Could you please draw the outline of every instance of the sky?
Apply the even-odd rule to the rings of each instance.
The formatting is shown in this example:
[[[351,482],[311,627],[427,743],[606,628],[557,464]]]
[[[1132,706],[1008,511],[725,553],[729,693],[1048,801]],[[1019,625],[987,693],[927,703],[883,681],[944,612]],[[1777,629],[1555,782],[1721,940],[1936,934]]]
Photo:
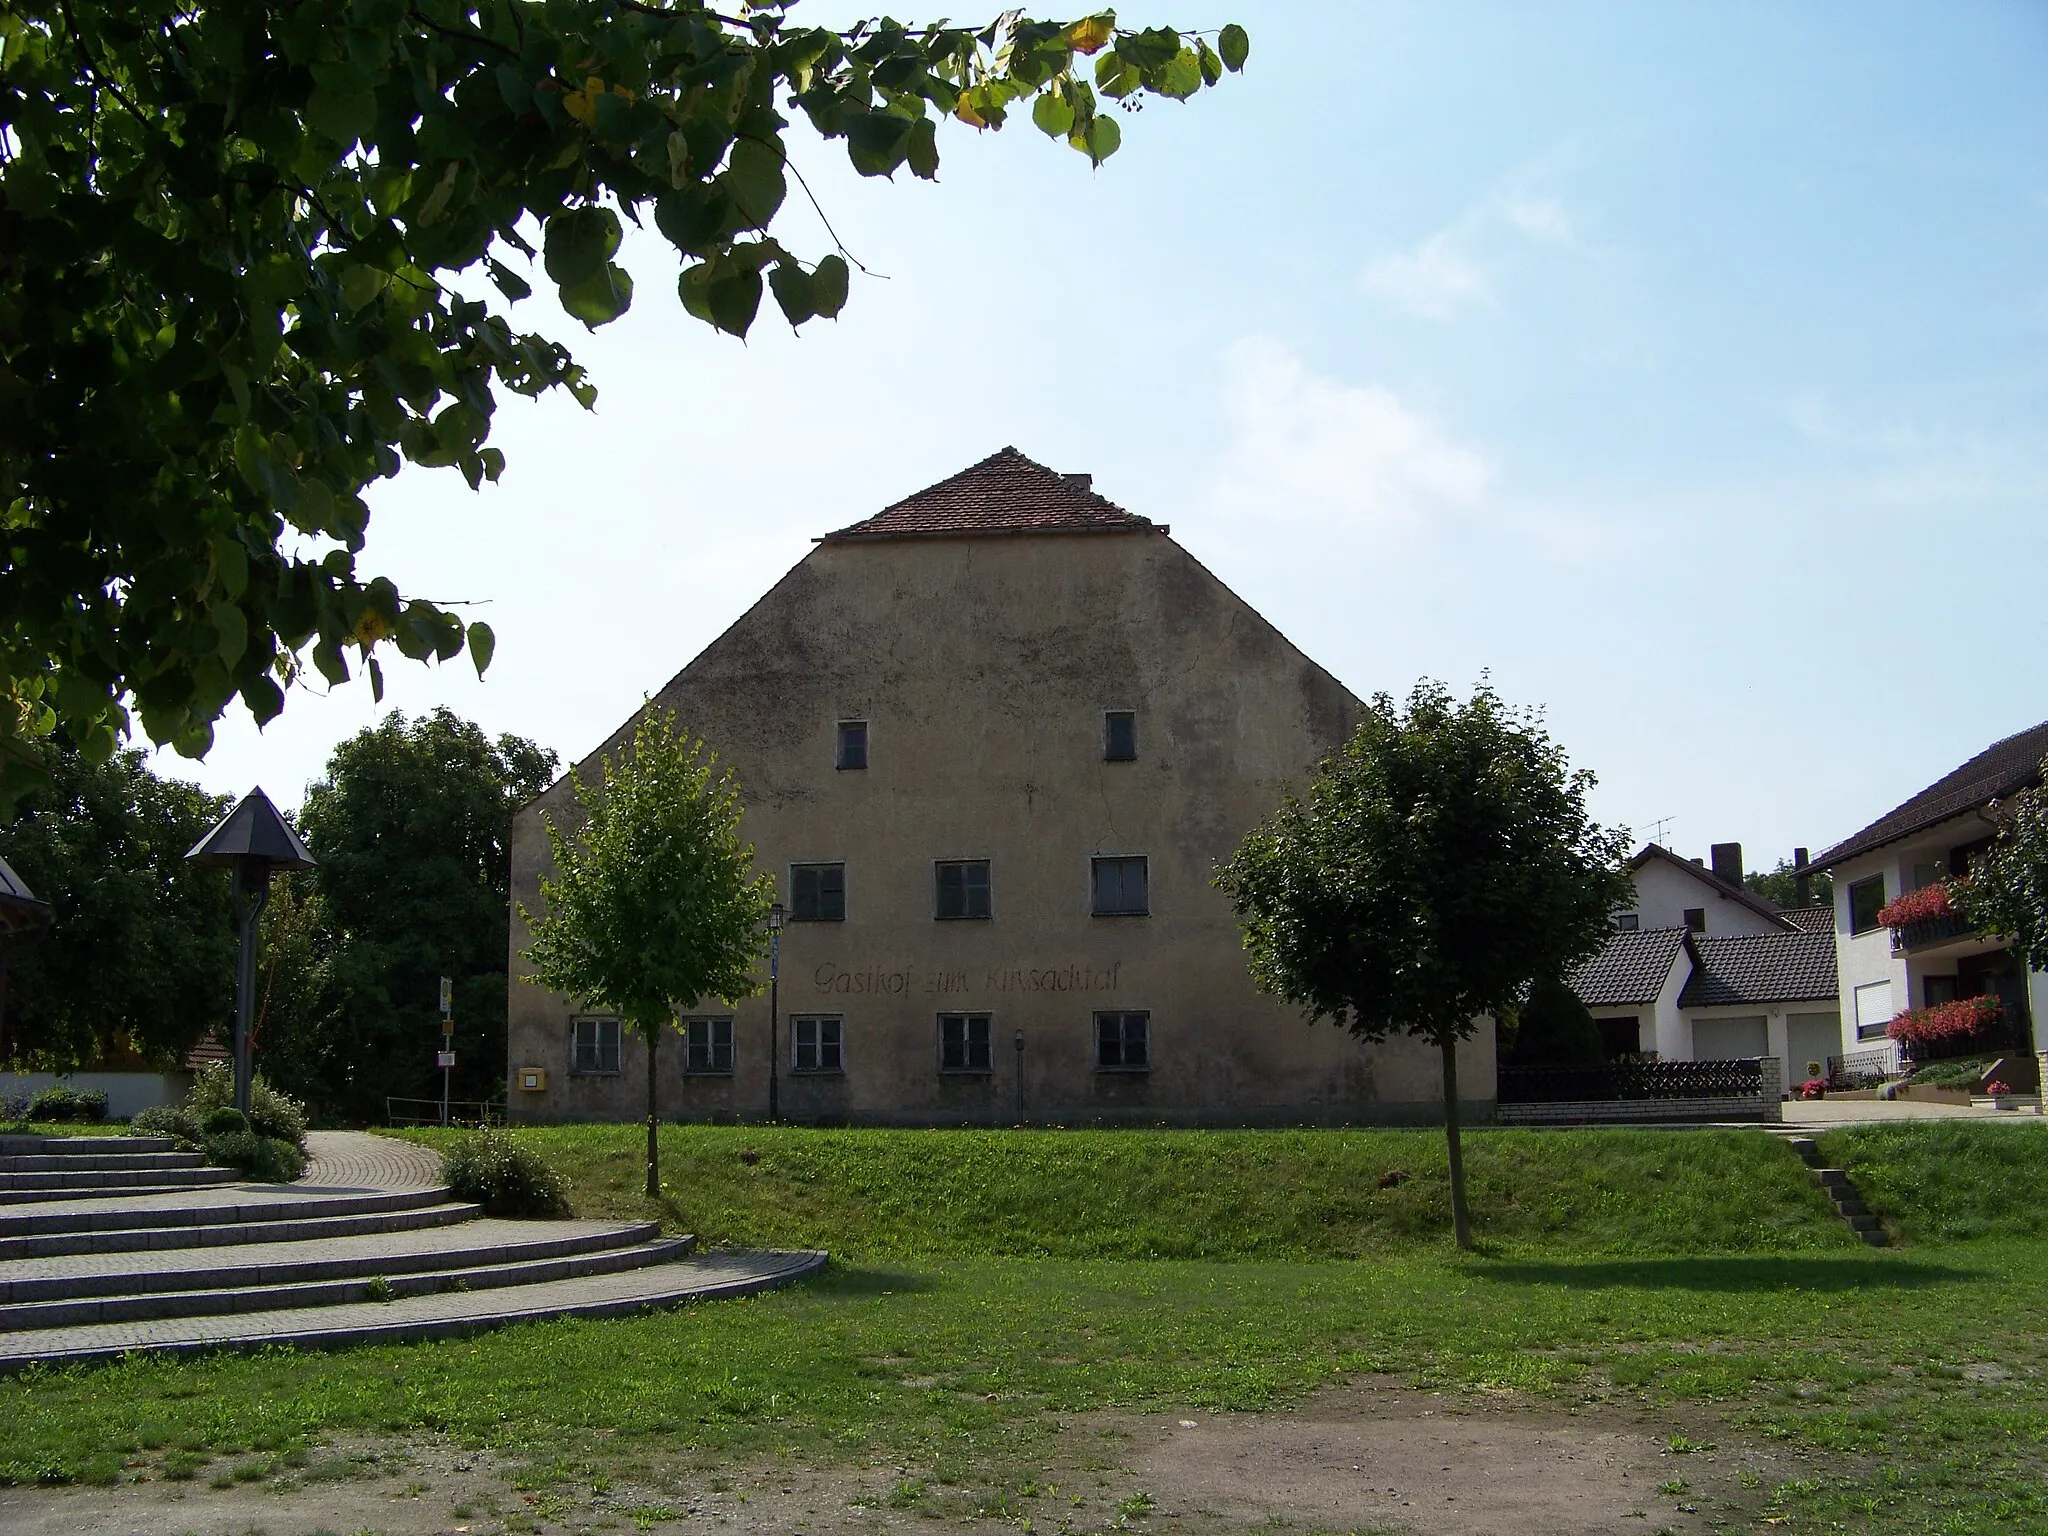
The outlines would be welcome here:
[[[1424,675],[1540,708],[1574,764],[1598,774],[1594,813],[1694,855],[1739,839],[1753,867],[1843,838],[1993,741],[2048,718],[2048,11],[2042,3],[1506,4],[1128,0],[1125,25],[1244,23],[1253,38],[1247,71],[1186,104],[1149,103],[1101,170],[1018,118],[997,135],[946,125],[939,182],[863,180],[815,140],[795,152],[820,203],[860,263],[843,317],[793,332],[768,312],[743,344],[687,319],[674,297],[675,258],[651,232],[625,247],[639,299],[624,319],[592,335],[538,296],[512,313],[571,345],[601,391],[592,414],[563,397],[499,410],[506,475],[475,494],[452,471],[409,468],[374,491],[364,568],[491,623],[499,643],[489,674],[387,660],[384,705],[362,683],[294,696],[265,732],[235,708],[203,763],[158,754],[159,770],[295,805],[335,744],[395,707],[414,715],[439,704],[580,759],[830,531],[1011,444],[1157,522],[1355,693],[1404,692]],[[793,193],[776,233],[813,258],[832,248],[819,219]],[[859,8],[814,2],[798,12],[833,21]]]

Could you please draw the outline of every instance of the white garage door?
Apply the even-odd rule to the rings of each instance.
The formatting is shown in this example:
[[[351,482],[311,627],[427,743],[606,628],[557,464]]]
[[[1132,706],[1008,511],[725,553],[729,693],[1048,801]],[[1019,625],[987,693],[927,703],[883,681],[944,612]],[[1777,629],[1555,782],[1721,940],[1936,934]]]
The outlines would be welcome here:
[[[1761,1057],[1767,1054],[1767,1021],[1764,1015],[1702,1019],[1693,1021],[1693,1060],[1728,1060]]]

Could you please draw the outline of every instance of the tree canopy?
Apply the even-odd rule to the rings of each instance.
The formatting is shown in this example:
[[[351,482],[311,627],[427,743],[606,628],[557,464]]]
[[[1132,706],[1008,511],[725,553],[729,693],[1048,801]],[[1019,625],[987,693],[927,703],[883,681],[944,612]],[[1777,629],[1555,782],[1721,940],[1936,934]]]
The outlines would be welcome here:
[[[1623,867],[1628,834],[1596,826],[1584,806],[1592,775],[1574,771],[1535,715],[1512,710],[1485,684],[1462,704],[1438,683],[1423,681],[1401,708],[1386,693],[1375,696],[1346,745],[1322,764],[1305,798],[1289,797],[1247,837],[1216,879],[1238,912],[1253,981],[1267,991],[1368,1041],[1404,1032],[1427,1040],[1441,1051],[1455,1225],[1461,1246],[1470,1240],[1458,1136],[1457,1042],[1472,1035],[1479,1019],[1513,1007],[1533,981],[1559,976],[1600,948],[1633,888]]]
[[[2028,969],[2048,973],[2048,758],[2040,766],[2041,781],[1992,808],[1999,827],[1991,847],[1972,861],[1968,878],[1954,886],[1955,898],[1963,913],[1979,930],[2011,939]]]
[[[536,260],[567,313],[592,328],[619,317],[635,295],[618,255],[625,220],[653,223],[679,255],[678,300],[690,315],[744,336],[767,293],[792,326],[840,312],[850,275],[840,252],[804,257],[770,234],[796,177],[785,138],[793,116],[844,149],[861,175],[936,177],[940,118],[993,130],[1015,109],[1099,165],[1121,141],[1113,104],[1189,97],[1245,64],[1246,34],[1121,28],[1109,12],[1059,24],[1007,12],[983,28],[872,21],[841,30],[799,24],[788,1],[487,0],[15,0],[0,11],[0,579],[0,809],[34,777],[38,743],[61,726],[90,762],[105,761],[134,724],[188,756],[204,754],[215,722],[237,696],[265,723],[307,667],[335,685],[360,667],[381,694],[380,657],[491,660],[492,632],[359,567],[369,515],[363,489],[409,462],[457,469],[473,487],[500,474],[505,456],[489,439],[495,394],[568,390],[589,407],[595,388],[562,344],[510,321]]]
[[[455,1097],[491,1097],[505,1071],[511,817],[516,809],[548,786],[557,764],[553,753],[515,735],[490,739],[479,726],[442,707],[413,721],[396,712],[336,746],[322,778],[310,785],[296,822],[319,864],[285,882],[265,912],[257,1042],[265,1075],[330,1119],[383,1120],[386,1097],[439,1097],[433,1052],[439,1047],[438,977],[454,980]]]
[[[1802,869],[1795,867],[1791,860],[1781,857],[1770,871],[1749,871],[1744,878],[1744,888],[1783,909],[1790,910],[1802,907],[1833,907],[1833,885],[1832,874],[1809,865]],[[1803,903],[1799,897],[1800,877],[1804,874],[1807,894]]]
[[[10,950],[3,1065],[60,1070],[94,1065],[175,1068],[207,1033],[231,1020],[236,943],[225,873],[188,864],[184,856],[231,804],[182,781],[157,777],[138,750],[95,763],[61,740],[47,748],[48,777],[29,791],[14,822],[0,829],[0,852],[52,911],[53,923],[38,942]]]
[[[647,1046],[647,1195],[659,1196],[657,1062],[659,1042],[679,1013],[712,998],[731,1005],[761,989],[754,972],[766,948],[765,922],[775,892],[772,876],[753,873],[753,848],[740,839],[740,787],[729,769],[721,775],[703,744],[678,730],[673,715],[647,708],[636,725],[631,745],[615,760],[605,757],[598,783],[574,782],[583,825],[572,832],[546,820],[554,872],[541,880],[542,912],[521,912],[534,938],[524,956],[534,968],[530,981],[617,1015]]]

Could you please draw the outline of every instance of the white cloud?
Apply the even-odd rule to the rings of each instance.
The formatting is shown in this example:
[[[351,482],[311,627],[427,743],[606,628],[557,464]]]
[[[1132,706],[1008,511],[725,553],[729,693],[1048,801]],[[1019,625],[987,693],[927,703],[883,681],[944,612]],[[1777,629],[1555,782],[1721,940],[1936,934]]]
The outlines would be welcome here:
[[[1223,355],[1228,377],[1223,401],[1232,432],[1210,500],[1225,515],[1317,523],[1350,531],[1406,529],[1424,524],[1443,512],[1473,508],[1492,482],[1487,460],[1381,386],[1348,384],[1316,374],[1279,341],[1252,335],[1235,342]]]
[[[1409,251],[1391,253],[1371,261],[1360,274],[1360,286],[1367,292],[1428,319],[1447,320],[1468,309],[1495,303],[1495,270],[1512,260],[1515,245],[1536,245],[1561,250],[1582,250],[1571,215],[1560,200],[1527,192],[1517,180],[1487,193]]]

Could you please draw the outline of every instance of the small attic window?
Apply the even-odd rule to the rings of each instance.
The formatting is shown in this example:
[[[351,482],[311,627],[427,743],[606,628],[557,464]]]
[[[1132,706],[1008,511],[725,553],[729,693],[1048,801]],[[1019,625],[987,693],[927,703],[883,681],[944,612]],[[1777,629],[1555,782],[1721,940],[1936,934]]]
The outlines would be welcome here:
[[[1683,916],[1685,928],[1696,933],[1704,933],[1706,929],[1706,912],[1704,908],[1690,908],[1684,910]]]
[[[868,723],[864,720],[843,720],[838,723],[837,736],[836,767],[842,770],[865,770],[868,765]]]
[[[1109,710],[1104,712],[1103,759],[1110,762],[1134,761],[1137,757],[1135,727],[1135,710]]]

